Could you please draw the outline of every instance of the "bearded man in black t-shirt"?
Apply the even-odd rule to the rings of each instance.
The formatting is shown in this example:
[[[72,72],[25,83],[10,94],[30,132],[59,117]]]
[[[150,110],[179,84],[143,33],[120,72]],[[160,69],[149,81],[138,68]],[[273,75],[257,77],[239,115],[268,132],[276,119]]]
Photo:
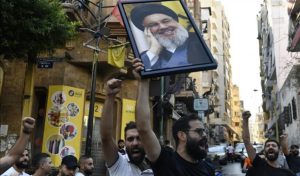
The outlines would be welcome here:
[[[290,169],[298,176],[300,176],[300,161],[299,150],[299,146],[297,145],[291,145],[290,150],[289,152],[288,147],[288,134],[284,134],[280,136],[282,149],[283,152],[286,157],[287,162]]]
[[[280,147],[279,142],[273,139],[268,139],[265,143],[263,152],[265,157],[264,158],[264,159],[260,157],[256,154],[255,150],[250,142],[250,136],[248,122],[251,115],[249,111],[246,111],[242,113],[243,119],[243,131],[242,135],[248,155],[248,156],[252,162],[253,167],[248,170],[246,176],[295,176],[295,174],[291,171],[287,169],[281,168],[281,166],[277,161],[279,154]]]
[[[172,130],[176,145],[176,152],[168,150],[161,146],[156,136],[151,127],[149,97],[149,79],[141,79],[140,75],[138,74],[144,67],[140,59],[136,59],[133,61],[135,70],[134,74],[137,80],[139,81],[138,92],[136,107],[136,121],[138,132],[148,158],[151,163],[151,166],[155,176],[211,176],[215,175],[213,167],[204,160],[207,154],[206,149],[207,143],[207,139],[203,122],[200,121],[198,115],[186,115],[178,119],[174,124]]]

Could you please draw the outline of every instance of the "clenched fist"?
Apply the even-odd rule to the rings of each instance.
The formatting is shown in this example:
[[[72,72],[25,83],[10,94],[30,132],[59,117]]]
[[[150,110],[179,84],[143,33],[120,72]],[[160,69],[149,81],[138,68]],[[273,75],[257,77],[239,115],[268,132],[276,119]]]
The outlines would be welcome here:
[[[107,95],[115,95],[120,92],[122,84],[122,80],[116,79],[114,78],[107,81],[106,89]]]
[[[30,134],[34,128],[35,126],[35,119],[31,117],[25,117],[25,119],[24,117],[22,121],[23,127],[23,133],[28,134]]]
[[[246,119],[250,118],[251,114],[250,111],[244,111],[242,114],[243,119],[244,118],[248,118]]]

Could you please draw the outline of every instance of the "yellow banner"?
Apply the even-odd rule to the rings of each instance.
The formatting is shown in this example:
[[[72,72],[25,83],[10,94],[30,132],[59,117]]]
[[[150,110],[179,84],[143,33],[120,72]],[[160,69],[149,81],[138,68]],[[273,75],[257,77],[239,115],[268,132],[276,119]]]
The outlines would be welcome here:
[[[47,104],[47,111],[44,130],[42,152],[50,153],[54,166],[59,166],[63,157],[67,155],[75,155],[78,159],[80,155],[81,141],[81,135],[84,111],[85,91],[82,89],[66,86],[60,85],[55,86],[49,86],[49,90]]]
[[[90,103],[89,101],[86,101],[85,106],[85,113],[83,123],[83,134],[82,141],[86,141],[87,128],[88,124],[89,107]],[[94,125],[96,120],[94,119],[97,118],[101,118],[102,114],[103,107],[103,103],[97,102],[95,102],[94,105],[94,116],[93,125]]]
[[[100,118],[102,115],[103,107],[103,103],[97,102],[95,102],[94,105],[94,117]],[[85,116],[88,116],[89,115],[89,111],[90,101],[86,101],[85,106]]]
[[[124,130],[127,123],[131,121],[135,121],[135,111],[136,101],[134,100],[126,99],[122,99],[122,114],[121,131],[121,138],[124,139],[125,139],[125,137]]]

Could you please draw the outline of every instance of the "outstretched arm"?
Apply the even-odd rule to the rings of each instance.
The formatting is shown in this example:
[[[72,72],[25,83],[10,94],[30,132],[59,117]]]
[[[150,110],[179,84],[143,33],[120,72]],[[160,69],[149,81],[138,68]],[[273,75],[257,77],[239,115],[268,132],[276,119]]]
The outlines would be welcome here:
[[[109,167],[115,163],[117,161],[118,157],[118,148],[113,136],[113,119],[114,113],[113,115],[114,109],[114,102],[116,94],[119,93],[121,87],[122,81],[117,79],[112,79],[107,82],[106,89],[107,94],[106,97],[103,109],[102,115],[102,119],[100,127],[101,136],[102,144],[102,148],[104,155],[104,159]]]
[[[136,110],[136,122],[138,131],[146,153],[148,158],[151,162],[155,162],[158,158],[160,154],[161,150],[161,147],[157,138],[151,127],[150,122],[150,114],[149,93],[149,80],[147,79],[141,79],[138,73],[142,68],[143,70],[143,65],[140,60],[141,59],[135,59],[134,62],[134,69],[135,67],[134,74],[135,76],[139,82],[138,91]]]
[[[254,148],[250,141],[249,124],[249,119],[251,115],[252,114],[248,111],[244,111],[246,112],[243,112],[242,117],[243,115],[243,123],[242,127],[243,127],[242,137],[248,154],[249,159],[252,161],[253,161],[256,155],[255,149]]]
[[[0,174],[1,174],[14,164],[19,158],[23,153],[27,144],[28,141],[31,133],[34,128],[35,124],[35,119],[31,117],[25,117],[22,121],[22,126],[23,124],[22,130],[20,136],[13,147],[12,147],[4,157],[0,158]]]
[[[282,151],[286,157],[287,156],[289,155],[288,144],[288,134],[284,134],[280,136],[280,141],[282,149]]]

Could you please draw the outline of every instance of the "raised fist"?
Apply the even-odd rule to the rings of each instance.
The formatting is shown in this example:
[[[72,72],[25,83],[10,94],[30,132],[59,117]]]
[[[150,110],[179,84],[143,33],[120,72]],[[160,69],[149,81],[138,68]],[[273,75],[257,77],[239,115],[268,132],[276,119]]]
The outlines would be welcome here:
[[[106,91],[108,95],[115,95],[120,92],[122,84],[122,80],[116,79],[114,78],[109,80],[108,79],[106,87]]]
[[[24,117],[22,121],[23,127],[23,132],[27,134],[30,134],[34,128],[35,126],[35,119],[31,117],[25,117],[25,119]]]
[[[250,111],[245,111],[242,113],[242,117],[245,118],[250,118],[251,114]]]
[[[280,136],[280,140],[287,140],[288,136],[289,135],[285,133],[281,135]]]

